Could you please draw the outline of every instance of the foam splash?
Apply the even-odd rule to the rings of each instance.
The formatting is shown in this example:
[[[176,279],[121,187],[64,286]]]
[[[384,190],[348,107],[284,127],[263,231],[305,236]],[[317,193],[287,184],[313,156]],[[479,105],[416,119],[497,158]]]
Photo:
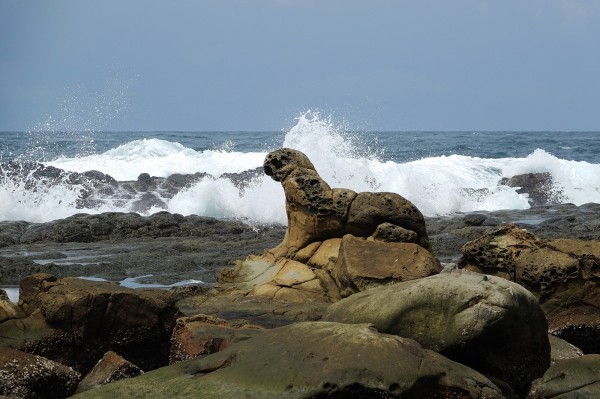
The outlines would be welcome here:
[[[157,139],[143,139],[132,141],[100,154],[72,158],[62,156],[46,164],[66,170],[77,172],[82,172],[90,170],[97,170],[110,175],[120,181],[134,180],[142,173],[148,173],[152,176],[166,177],[176,173],[182,174],[200,172],[204,172],[217,177],[224,173],[237,173],[260,166],[266,153],[247,153],[231,151],[228,147],[217,150],[196,151],[178,143]]]
[[[307,154],[324,180],[334,187],[343,187],[358,191],[385,191],[398,193],[410,200],[427,216],[446,215],[458,212],[489,211],[504,209],[525,209],[529,207],[527,196],[516,192],[515,188],[497,185],[501,178],[527,173],[549,172],[564,201],[579,205],[589,202],[600,202],[600,164],[560,159],[539,148],[524,158],[481,158],[459,155],[429,157],[409,162],[382,161],[357,134],[348,134],[328,118],[322,118],[318,113],[308,112],[299,117],[295,126],[287,132],[281,146],[295,148]],[[236,218],[259,223],[286,223],[284,194],[280,184],[263,175],[251,177],[242,186],[221,175],[225,173],[238,173],[260,167],[267,152],[238,152],[231,143],[217,149],[197,151],[174,142],[155,139],[134,140],[103,153],[73,157],[59,157],[46,164],[70,171],[81,172],[96,169],[121,181],[135,180],[140,173],[166,177],[174,173],[189,174],[201,172],[210,174],[171,197],[163,198],[164,207],[157,206],[149,209],[148,214],[163,210],[187,215],[194,214],[224,218]],[[24,183],[6,180],[0,183],[0,220],[23,220],[39,222],[65,217],[79,212],[132,211],[135,198],[128,200],[105,198],[94,209],[75,209],[81,188],[67,182],[45,186],[39,183],[35,190],[27,190]]]

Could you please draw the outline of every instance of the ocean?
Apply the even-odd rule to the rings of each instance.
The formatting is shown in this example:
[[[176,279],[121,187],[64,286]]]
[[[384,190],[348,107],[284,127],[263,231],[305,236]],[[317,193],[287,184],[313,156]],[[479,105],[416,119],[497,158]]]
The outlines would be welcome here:
[[[161,211],[245,220],[250,223],[285,223],[284,195],[280,184],[259,173],[243,173],[260,167],[266,154],[279,147],[291,147],[306,153],[322,177],[333,187],[344,187],[359,191],[385,191],[398,193],[410,200],[427,216],[449,215],[464,212],[530,208],[527,194],[519,194],[516,188],[498,184],[502,178],[521,174],[547,172],[553,177],[550,191],[554,191],[561,202],[579,205],[600,201],[600,132],[394,132],[354,131],[316,113],[308,112],[298,117],[294,126],[284,131],[262,132],[151,132],[54,131],[49,129],[26,132],[0,132],[0,221],[44,222],[80,213],[96,213],[112,211],[149,214]],[[203,174],[184,188],[171,194],[158,190],[153,194],[161,200],[141,211],[133,205],[143,193],[94,191],[72,175],[92,170],[99,171],[119,181],[135,181],[142,172],[162,179],[177,174]],[[57,179],[36,175],[35,170],[41,166],[58,168],[63,171]]]

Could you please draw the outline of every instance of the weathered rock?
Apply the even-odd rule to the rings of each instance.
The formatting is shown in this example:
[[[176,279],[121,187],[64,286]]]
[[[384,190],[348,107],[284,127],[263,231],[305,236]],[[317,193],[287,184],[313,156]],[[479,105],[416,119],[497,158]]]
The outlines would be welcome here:
[[[415,244],[409,243],[370,241],[349,235],[345,235],[342,240],[336,265],[331,272],[343,297],[379,285],[422,278],[439,273],[441,269],[439,261],[432,256],[430,252]]]
[[[465,271],[457,270],[425,278],[375,288],[353,295],[330,306],[324,316],[324,320],[351,323],[372,323],[379,331],[415,339],[425,348],[432,349],[454,360],[471,367],[484,374],[503,380],[521,394],[526,390],[533,379],[540,377],[550,364],[550,349],[547,333],[547,323],[535,297],[521,286],[499,278],[485,276]]]
[[[416,243],[418,239],[417,233],[411,230],[408,230],[402,227],[395,225],[391,223],[386,222],[379,225],[375,231],[372,236],[373,240],[387,242],[395,242],[412,243]]]
[[[23,306],[31,316],[13,323],[6,322],[0,325],[0,331],[7,325],[3,340],[9,345],[59,361],[85,373],[109,350],[114,350],[131,360],[145,370],[156,368],[168,363],[170,335],[179,313],[172,297],[167,291],[144,289],[135,290],[119,286],[115,283],[97,282],[71,278],[53,281],[49,276],[42,276],[34,280],[42,283],[28,285],[29,281],[20,289],[25,293],[21,299]],[[21,328],[29,333],[30,339],[24,340],[16,336]]]
[[[358,194],[351,204],[348,213],[348,217],[345,229],[346,233],[364,237],[372,235],[382,223],[389,223],[417,233],[416,242],[424,248],[430,250],[430,244],[427,234],[423,215],[411,202],[399,195],[394,193],[375,193],[365,192]]]
[[[578,348],[564,340],[553,335],[549,333],[549,340],[551,348],[551,364],[555,363],[562,360],[575,358],[583,356],[583,352]]]
[[[124,379],[135,377],[144,374],[142,370],[113,351],[108,351],[94,367],[81,381],[77,387],[76,392],[82,392],[105,384]]]
[[[11,397],[39,399],[52,398],[64,398],[73,394],[81,377],[79,373],[70,368],[42,357],[29,354],[13,349],[0,348],[0,395]]]
[[[285,236],[281,244],[260,256],[250,256],[244,261],[237,262],[234,269],[223,271],[217,279],[219,287],[234,287],[247,290],[253,295],[293,302],[332,302],[352,293],[376,284],[421,277],[432,274],[430,270],[423,272],[425,268],[440,270],[439,263],[427,251],[429,245],[423,216],[412,203],[395,193],[363,193],[357,194],[350,190],[332,189],[321,178],[308,158],[301,152],[285,148],[270,153],[265,157],[264,172],[275,180],[281,182],[285,193],[288,224]],[[360,237],[369,237],[369,241],[360,240],[360,250],[352,252],[350,238],[346,239],[347,261],[340,266],[339,256],[342,237],[349,232]],[[386,258],[385,251],[393,248],[393,253]],[[388,241],[395,242],[396,246],[385,247]],[[361,257],[357,256],[360,251],[366,254]]]
[[[415,341],[378,333],[367,325],[347,325],[336,323],[310,322],[295,324],[268,331],[214,354],[180,363],[147,373],[140,377],[111,384],[81,394],[78,398],[151,397],[166,397],[189,398],[195,397],[228,398],[244,397],[253,398],[324,398],[328,397],[375,398],[503,398],[501,392],[486,378],[465,366],[451,361],[432,351],[422,349]]]
[[[270,252],[262,256],[250,256],[244,261],[237,262],[236,268],[222,271],[218,278],[220,288],[231,286],[246,290],[255,296],[260,296],[272,299],[299,303],[322,302],[329,302],[332,298],[339,299],[339,293],[335,285],[327,284],[327,275],[320,274],[310,267],[302,263],[286,258],[275,258]]]
[[[263,166],[266,174],[282,184],[286,199],[286,211],[288,219],[288,228],[283,242],[271,252],[277,257],[292,257],[301,249],[314,242],[342,236],[347,233],[357,236],[367,237],[373,234],[381,223],[390,223],[416,233],[418,243],[429,249],[429,245],[423,215],[411,202],[394,193],[356,193],[351,190],[332,188],[319,176],[310,160],[301,152],[286,147],[267,154]]]
[[[549,398],[572,399],[595,399],[600,397],[600,355],[586,355],[580,357],[559,361],[552,365],[545,373],[543,377],[533,382],[528,398],[531,399],[545,399]]]
[[[513,225],[507,225],[478,239],[465,244],[459,265],[466,269],[502,277],[518,283],[538,296],[542,308],[547,316],[551,333],[579,347],[586,353],[600,353],[600,242],[575,240],[570,239],[540,240],[533,235]]]
[[[205,355],[220,351],[228,347],[232,344],[252,337],[264,331],[263,327],[238,321],[229,322],[223,319],[200,314],[190,317],[179,318],[173,332],[171,340],[170,363],[174,363],[195,358],[200,355]]]

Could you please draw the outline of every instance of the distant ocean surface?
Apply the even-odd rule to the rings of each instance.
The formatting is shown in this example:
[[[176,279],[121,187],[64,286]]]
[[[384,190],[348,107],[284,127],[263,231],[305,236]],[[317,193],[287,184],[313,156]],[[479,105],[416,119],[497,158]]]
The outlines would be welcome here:
[[[100,171],[119,181],[136,180],[141,173],[164,178],[174,174],[193,174],[198,172],[210,174],[172,196],[162,198],[163,205],[150,208],[145,214],[165,210],[186,215],[193,214],[223,218],[232,218],[261,223],[285,223],[284,196],[280,184],[263,175],[251,175],[242,186],[221,175],[253,170],[259,167],[268,151],[281,147],[292,147],[307,154],[323,178],[333,187],[344,187],[359,191],[389,191],[401,194],[416,204],[426,216],[448,215],[460,212],[529,208],[527,194],[517,194],[516,189],[498,184],[501,178],[527,173],[550,172],[554,185],[551,189],[561,193],[561,201],[578,205],[600,201],[600,132],[351,132],[312,112],[298,117],[296,125],[287,131],[265,132],[0,132],[0,221],[16,221],[44,222],[83,212],[131,211],[134,199],[110,198],[99,192],[97,205],[83,209],[77,204],[83,190],[66,173],[63,181],[50,183],[34,177],[31,171],[16,176],[6,171],[34,162],[71,172]]]

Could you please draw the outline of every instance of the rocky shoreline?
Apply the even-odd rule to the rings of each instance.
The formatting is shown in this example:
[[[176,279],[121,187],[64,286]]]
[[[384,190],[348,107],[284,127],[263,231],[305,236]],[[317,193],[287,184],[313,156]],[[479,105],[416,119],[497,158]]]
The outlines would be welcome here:
[[[82,214],[46,223],[0,222],[0,285],[17,285],[21,278],[34,273],[51,273],[58,277],[95,277],[116,281],[150,275],[138,280],[139,283],[168,285],[187,280],[199,280],[208,284],[213,284],[220,269],[232,266],[235,260],[242,259],[251,253],[258,254],[277,245],[285,235],[285,225],[249,225],[241,221],[224,220],[195,216],[184,216],[162,212],[147,217],[126,213]],[[524,228],[541,238],[572,238],[588,240],[600,240],[600,204],[587,204],[578,207],[570,204],[540,206],[528,209],[470,213],[438,217],[426,217],[425,221],[433,253],[445,264],[455,262],[461,257],[461,246],[509,222]]]
[[[426,218],[407,200],[391,193],[357,193],[343,189],[330,189],[304,155],[293,150],[277,150],[266,157],[264,172],[283,184],[289,226],[267,226],[162,212],[145,217],[132,213],[81,214],[48,223],[0,222],[0,285],[19,285],[20,297],[17,305],[0,294],[0,395],[27,398],[105,398],[124,397],[439,398],[592,398],[600,396],[600,239],[600,204],[549,204],[518,211],[483,212]]]

